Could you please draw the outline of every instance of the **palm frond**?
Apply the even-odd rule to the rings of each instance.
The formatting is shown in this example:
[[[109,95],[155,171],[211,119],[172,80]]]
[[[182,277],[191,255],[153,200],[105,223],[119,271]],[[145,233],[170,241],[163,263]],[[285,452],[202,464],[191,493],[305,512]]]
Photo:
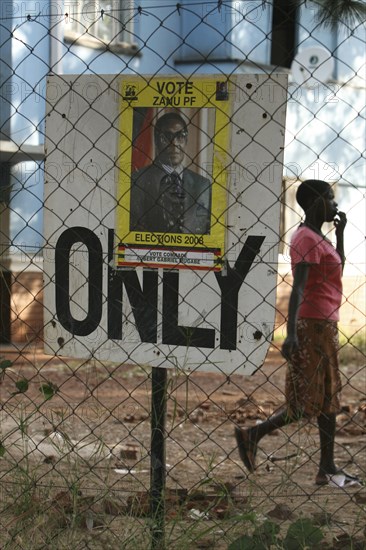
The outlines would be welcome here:
[[[316,18],[320,24],[326,27],[335,28],[340,23],[346,26],[350,30],[352,30],[366,22],[366,4],[364,1],[356,0],[314,0],[314,4],[318,5],[318,12]]]

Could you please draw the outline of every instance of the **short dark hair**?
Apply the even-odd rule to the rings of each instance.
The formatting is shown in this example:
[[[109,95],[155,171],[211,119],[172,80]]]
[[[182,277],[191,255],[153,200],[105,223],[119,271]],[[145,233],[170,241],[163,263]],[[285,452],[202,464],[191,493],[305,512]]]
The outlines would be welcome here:
[[[171,121],[177,121],[181,123],[183,127],[183,130],[187,132],[187,125],[185,121],[181,115],[177,112],[170,112],[165,114],[158,118],[155,124],[154,131],[154,137],[156,141],[159,134],[164,126]]]
[[[331,188],[330,184],[322,180],[306,180],[301,183],[297,190],[296,199],[298,203],[304,211],[318,198],[324,196]]]

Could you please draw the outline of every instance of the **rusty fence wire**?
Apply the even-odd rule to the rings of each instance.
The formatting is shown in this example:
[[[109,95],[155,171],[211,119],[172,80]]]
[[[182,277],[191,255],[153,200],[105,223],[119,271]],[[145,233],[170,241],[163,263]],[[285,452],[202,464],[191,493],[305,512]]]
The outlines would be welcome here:
[[[0,446],[0,547],[5,549],[78,548],[235,549],[244,548],[365,548],[366,410],[365,345],[365,33],[364,24],[335,22],[333,14],[321,13],[318,2],[221,1],[143,2],[113,0],[96,2],[1,2],[0,28],[1,137],[0,176],[0,387],[1,395]],[[240,459],[233,428],[257,426],[283,405],[286,364],[279,351],[284,338],[292,279],[288,250],[291,236],[302,217],[294,195],[301,181],[313,178],[328,181],[348,219],[341,313],[339,358],[343,388],[341,410],[336,419],[336,463],[361,481],[347,484],[341,475],[324,487],[314,484],[319,458],[317,419],[304,420],[272,432],[258,444],[257,469],[251,474]],[[249,269],[264,269],[275,281],[269,289],[244,274],[239,287],[253,309],[227,316],[241,326],[237,336],[250,349],[230,371],[233,345],[221,324],[222,363],[214,364],[210,330],[217,306],[210,303],[208,271],[199,271],[199,292],[180,283],[185,271],[147,257],[148,241],[136,261],[144,276],[126,275],[127,249],[110,233],[110,217],[130,209],[130,231],[159,236],[158,248],[181,260],[172,240],[193,239],[184,250],[191,262],[199,261],[189,254],[227,220],[239,205],[253,225],[262,223],[269,236],[265,250],[255,243]],[[215,163],[221,138],[207,108],[213,94],[218,118],[221,104],[235,97],[237,111],[228,115],[219,132],[232,131],[231,149],[224,152],[223,169],[237,193],[231,193],[225,216],[216,218],[210,180],[222,177]],[[147,165],[168,164],[175,155],[177,171],[165,174],[161,189],[144,198]],[[138,106],[128,132],[118,116],[159,77],[164,84],[146,105]],[[186,303],[192,319],[199,318],[204,327],[179,334],[178,318]],[[200,357],[189,370],[173,354],[178,346],[200,349]],[[207,105],[195,105],[191,98],[200,78],[207,78]],[[255,308],[267,307],[272,316],[266,325],[255,320]],[[130,194],[112,192],[114,184],[123,186],[133,174]],[[235,245],[227,244],[228,272],[237,258]],[[156,350],[156,363],[144,358],[146,341]],[[120,159],[133,145],[134,151],[128,170]],[[160,332],[170,345],[169,353],[156,342]],[[132,335],[128,345],[117,341],[122,331]],[[223,227],[233,242],[240,229]],[[188,172],[195,188],[181,187]],[[241,105],[245,105],[242,126],[237,122]],[[268,101],[273,111],[263,112],[261,101]],[[277,149],[271,133],[285,140]],[[247,152],[238,149],[238,139],[245,139]],[[212,271],[224,267],[210,257]],[[216,293],[225,286],[218,274]],[[124,229],[124,214],[119,214],[119,228]],[[328,226],[328,237],[334,241],[333,227]],[[118,155],[109,145],[118,142]],[[237,272],[245,269],[237,259]]]

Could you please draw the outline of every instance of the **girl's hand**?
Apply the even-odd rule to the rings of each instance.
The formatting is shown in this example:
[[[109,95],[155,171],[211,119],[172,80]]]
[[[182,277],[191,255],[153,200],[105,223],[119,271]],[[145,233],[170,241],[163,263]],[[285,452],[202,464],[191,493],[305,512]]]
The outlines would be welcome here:
[[[347,223],[347,218],[345,213],[343,212],[338,211],[334,219],[334,225],[336,230],[336,234],[338,234],[343,233]]]
[[[283,356],[286,360],[290,361],[293,354],[298,351],[298,340],[297,336],[287,336],[282,346],[281,352]]]

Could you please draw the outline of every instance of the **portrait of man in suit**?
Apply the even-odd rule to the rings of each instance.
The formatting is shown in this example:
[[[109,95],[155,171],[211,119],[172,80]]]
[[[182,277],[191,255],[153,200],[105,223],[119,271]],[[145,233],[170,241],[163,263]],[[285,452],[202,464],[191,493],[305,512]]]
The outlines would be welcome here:
[[[131,180],[130,231],[198,234],[203,235],[210,233],[211,206],[211,181],[187,167],[188,162],[186,150],[189,139],[189,129],[186,122],[179,112],[168,112],[157,119],[154,128],[155,157],[152,163],[132,173]]]

